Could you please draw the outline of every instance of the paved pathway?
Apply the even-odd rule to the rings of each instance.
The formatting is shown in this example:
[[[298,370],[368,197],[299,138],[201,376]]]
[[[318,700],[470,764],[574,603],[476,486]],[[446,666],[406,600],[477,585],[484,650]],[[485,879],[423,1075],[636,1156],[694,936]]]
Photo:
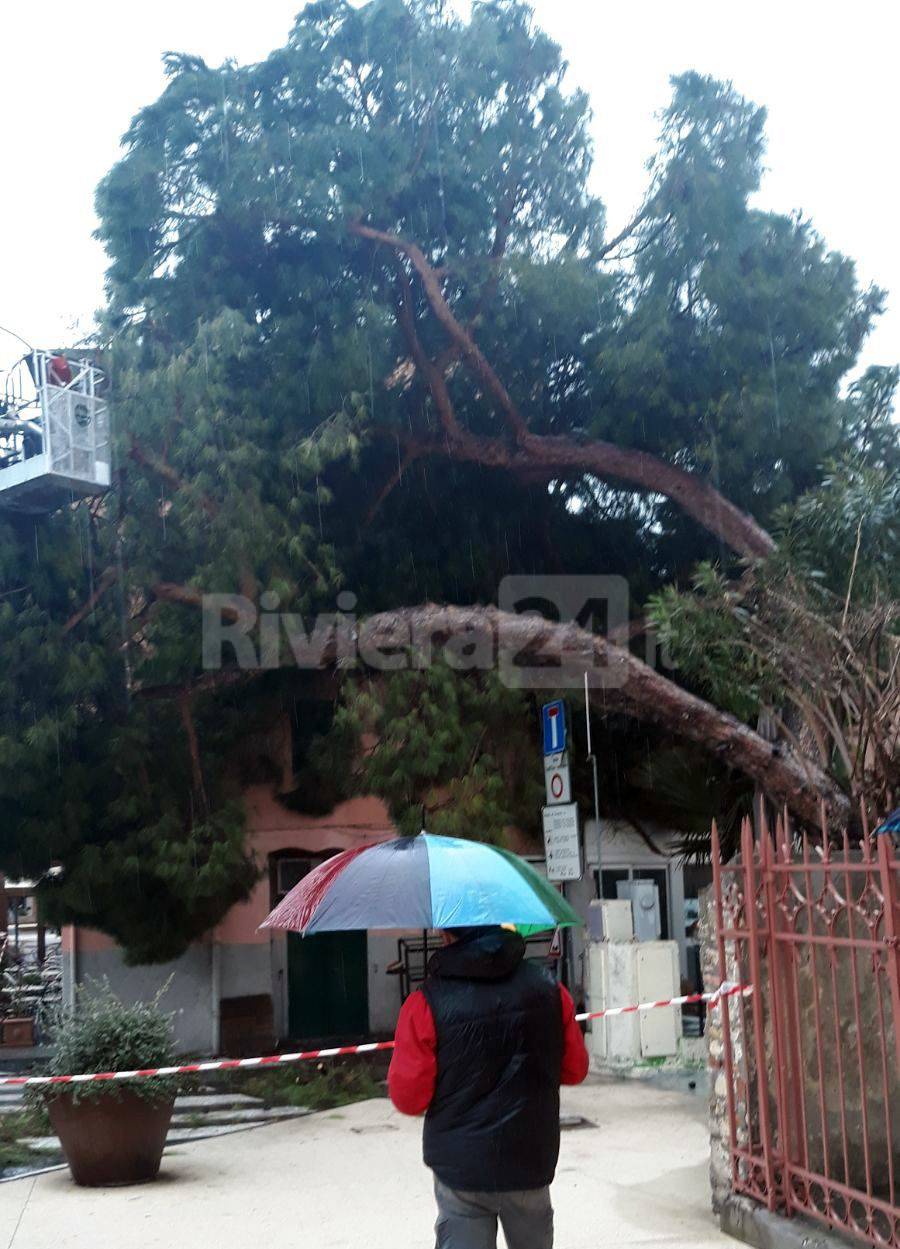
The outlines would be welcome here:
[[[0,1249],[222,1249],[226,1246],[307,1246],[311,1249],[427,1249],[433,1242],[430,1178],[420,1162],[420,1123],[398,1116],[385,1100],[370,1102],[167,1150],[159,1182],[144,1187],[102,1190],[77,1189],[64,1171],[0,1184]],[[615,1249],[619,1246],[659,1246],[663,1249],[710,1249],[735,1245],[720,1233],[708,1209],[708,1148],[703,1097],[663,1090],[640,1081],[592,1082],[564,1093],[564,1112],[587,1117],[597,1126],[566,1130],[555,1192],[558,1249]]]

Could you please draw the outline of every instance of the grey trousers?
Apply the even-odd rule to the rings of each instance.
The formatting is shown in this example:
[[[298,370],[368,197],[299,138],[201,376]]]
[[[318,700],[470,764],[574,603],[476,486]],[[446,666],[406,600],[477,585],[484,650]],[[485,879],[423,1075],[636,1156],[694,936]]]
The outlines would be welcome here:
[[[553,1249],[553,1211],[548,1187],[532,1190],[492,1193],[452,1190],[435,1177],[435,1192],[438,1209],[436,1225],[436,1249],[496,1249],[498,1221],[502,1227],[509,1249]]]

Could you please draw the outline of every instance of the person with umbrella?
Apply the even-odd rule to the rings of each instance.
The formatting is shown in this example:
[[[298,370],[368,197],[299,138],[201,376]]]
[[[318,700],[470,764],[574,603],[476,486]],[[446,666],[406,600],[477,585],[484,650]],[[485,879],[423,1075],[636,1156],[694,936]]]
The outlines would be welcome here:
[[[425,1114],[423,1138],[425,1164],[434,1171],[437,1206],[436,1249],[495,1249],[499,1221],[510,1249],[552,1249],[553,1215],[550,1192],[560,1149],[559,1084],[579,1084],[588,1074],[588,1055],[570,994],[543,969],[525,959],[525,942],[518,933],[487,926],[444,930],[445,945],[431,959],[423,988],[410,995],[400,1012],[388,1082],[394,1107],[409,1115]]]
[[[423,1157],[435,1176],[437,1249],[495,1249],[499,1222],[510,1249],[552,1249],[553,1215],[550,1192],[560,1148],[559,1085],[580,1083],[588,1073],[588,1056],[569,993],[546,970],[526,960],[523,934],[583,921],[551,885],[514,854],[499,847],[424,833],[334,855],[308,875],[282,900],[262,926],[306,933],[366,928],[433,929],[441,932],[444,946],[431,958],[423,987],[406,999],[399,1017],[388,1084],[393,1103],[403,1114],[424,1115]]]

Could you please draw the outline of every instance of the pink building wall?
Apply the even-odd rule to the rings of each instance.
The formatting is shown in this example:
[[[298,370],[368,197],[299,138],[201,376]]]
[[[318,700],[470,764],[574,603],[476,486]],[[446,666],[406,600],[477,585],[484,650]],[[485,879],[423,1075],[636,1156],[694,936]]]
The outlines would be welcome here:
[[[236,1011],[250,1032],[239,1043],[244,1053],[268,1052],[263,1048],[288,1035],[288,943],[284,934],[259,929],[272,904],[268,856],[293,850],[299,857],[318,856],[382,842],[397,835],[383,801],[369,796],[345,801],[325,816],[306,816],[282,806],[273,787],[258,784],[245,790],[248,846],[261,873],[247,898],[230,909],[216,928],[197,941],[175,962],[159,966],[128,967],[116,942],[94,929],[67,927],[63,933],[64,986],[69,1001],[78,983],[106,978],[123,1000],[148,1000],[171,978],[164,1005],[173,1013],[177,1047],[185,1053],[214,1053],[235,1047]],[[393,1029],[400,1006],[399,979],[387,973],[397,957],[398,932],[368,932],[368,1026],[373,1034],[387,1034]],[[513,847],[521,852],[534,849],[512,830],[507,830]]]
[[[387,840],[397,834],[381,799],[370,797],[355,798],[339,804],[329,815],[318,817],[305,816],[284,808],[265,785],[249,788],[246,794],[248,841],[264,873],[247,900],[232,907],[214,932],[214,939],[223,943],[240,944],[268,943],[270,933],[257,931],[270,909],[270,885],[265,869],[269,854],[290,849],[314,855],[354,848]]]
[[[285,808],[268,786],[249,787],[245,794],[247,814],[247,844],[254,854],[262,874],[248,898],[232,907],[217,927],[203,940],[229,944],[269,944],[269,933],[257,931],[270,909],[270,885],[266,868],[269,854],[291,849],[314,856],[389,840],[396,832],[383,801],[373,797],[354,798],[340,804],[326,816],[306,816]],[[77,940],[79,953],[115,950],[116,942],[105,934],[88,928],[79,928]],[[71,952],[74,940],[74,926],[65,926],[62,935],[63,953]]]

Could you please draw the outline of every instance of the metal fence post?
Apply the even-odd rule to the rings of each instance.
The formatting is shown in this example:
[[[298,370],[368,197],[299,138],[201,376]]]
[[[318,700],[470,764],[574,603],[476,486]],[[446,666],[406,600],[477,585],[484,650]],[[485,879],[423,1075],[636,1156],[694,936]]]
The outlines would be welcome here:
[[[762,934],[760,929],[758,880],[756,850],[752,829],[748,821],[742,831],[742,856],[744,872],[747,921],[749,932],[749,958],[753,991],[751,998],[760,1137],[763,1151],[763,1165],[766,1182],[766,1202],[770,1211],[775,1211],[778,1204],[778,1185],[775,1164],[774,1140],[771,1121],[766,1042],[761,950]],[[771,916],[766,914],[767,927],[771,928]],[[769,933],[769,945],[773,936]]]
[[[723,1040],[723,1052],[726,1080],[726,1093],[729,1123],[732,1182],[737,1178],[737,1165],[736,1152],[738,1144],[730,1012],[730,999],[719,998],[717,1006],[721,1013]],[[712,839],[712,861],[713,881],[716,911],[716,928],[720,986],[728,980],[725,934],[725,922],[721,865],[721,850],[716,821],[713,821],[711,833]]]
[[[890,987],[897,1067],[900,1072],[900,863],[893,854],[889,835],[881,834],[878,838],[878,857],[884,901],[884,938],[887,948],[887,973]]]
[[[794,1047],[789,1048],[792,1011],[791,987],[784,960],[789,952],[781,949],[778,938],[779,897],[774,867],[775,857],[767,822],[763,819],[760,846],[760,866],[763,878],[765,894],[766,932],[768,943],[769,979],[769,1001],[775,1064],[776,1134],[784,1167],[782,1188],[787,1214],[791,1213],[791,1172],[793,1139],[797,1117],[792,1115],[787,1086],[792,1082],[791,1070]],[[793,1078],[795,1094],[798,1090],[796,1074]]]

